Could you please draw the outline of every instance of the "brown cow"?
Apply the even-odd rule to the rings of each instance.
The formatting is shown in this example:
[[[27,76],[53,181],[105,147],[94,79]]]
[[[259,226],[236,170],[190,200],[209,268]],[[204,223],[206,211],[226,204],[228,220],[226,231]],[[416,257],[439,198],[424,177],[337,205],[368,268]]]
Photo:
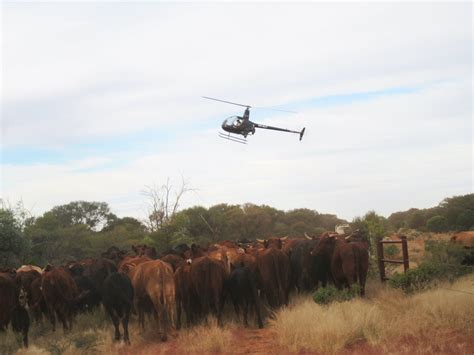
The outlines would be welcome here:
[[[256,240],[260,243],[263,243],[263,246],[268,249],[269,248],[273,248],[282,249],[284,243],[288,238],[288,236],[280,238],[274,237],[267,239],[263,240],[259,239]]]
[[[29,270],[31,271],[17,271],[15,279],[17,286],[24,291],[27,298],[27,302],[30,309],[34,306],[34,303],[32,295],[32,283],[36,280],[41,279],[41,274],[34,269]]]
[[[28,347],[28,332],[30,323],[28,314],[23,305],[22,298],[22,294],[14,279],[14,273],[0,273],[0,331],[4,332],[11,321],[13,332],[21,332],[23,336],[23,343],[25,347]]]
[[[18,271],[16,272],[25,271],[37,271],[40,275],[43,271],[40,267],[33,265],[23,265],[15,271]]]
[[[474,231],[466,231],[457,233],[451,238],[451,242],[452,242],[463,247],[466,253],[463,258],[461,262],[464,265],[474,265]]]
[[[147,256],[152,259],[157,259],[158,256],[155,248],[153,247],[148,246],[144,244],[142,245],[132,245],[132,249],[136,254],[136,256]]]
[[[237,266],[241,265],[249,268],[252,273],[257,276],[258,267],[257,266],[257,260],[256,256],[249,254],[241,253],[237,255],[237,256],[232,263],[232,265]]]
[[[338,239],[337,235],[324,233],[310,254],[319,258],[323,258],[329,260],[331,273],[335,284],[338,289],[342,289],[343,286],[350,287],[359,280],[362,292],[365,286],[365,277],[368,270],[362,265],[360,260],[366,256],[368,266],[368,255],[367,250],[357,243],[349,243],[345,240]]]
[[[288,298],[290,282],[290,264],[288,256],[284,252],[279,249],[273,247],[269,249],[260,250],[257,257],[258,275],[259,275],[258,282],[261,287],[261,294],[265,296],[269,304],[272,308],[276,308],[288,303]]]
[[[463,232],[459,232],[455,234],[451,237],[451,241],[462,246],[467,249],[474,248],[474,231],[465,231]]]
[[[43,315],[47,316],[47,308],[43,296],[41,289],[41,278],[36,278],[38,279],[33,280],[30,286],[30,290],[31,292],[28,297],[28,302],[32,301],[31,302],[31,307],[32,314],[36,322],[42,322]]]
[[[132,269],[136,267],[136,266],[145,262],[152,261],[152,259],[146,256],[127,256],[119,263],[118,267],[118,271],[124,273],[129,274]]]
[[[117,266],[123,258],[127,255],[127,251],[119,249],[119,248],[115,246],[112,246],[108,248],[106,252],[101,253],[101,257],[107,259],[112,260]]]
[[[174,327],[175,311],[175,283],[172,269],[170,265],[160,260],[153,260],[137,265],[130,273],[130,277],[134,290],[134,305],[139,314],[139,324],[144,328],[144,307],[150,302],[152,303],[157,316],[158,326],[161,336],[162,341],[166,341],[169,327]]]
[[[72,322],[75,309],[75,303],[77,302],[79,294],[78,289],[71,275],[62,267],[55,267],[47,266],[42,276],[41,287],[42,294],[47,308],[48,315],[53,327],[53,331],[55,331],[56,315],[62,323],[64,331],[70,330],[72,327]]]
[[[184,259],[180,256],[173,254],[169,254],[164,256],[160,259],[165,262],[166,262],[172,266],[173,272],[175,272],[180,266],[184,264]]]
[[[220,261],[207,256],[203,256],[192,260],[190,271],[191,284],[194,292],[197,296],[199,303],[199,312],[204,318],[208,314],[210,309],[217,316],[218,324],[221,325],[222,323],[221,315],[225,300],[224,285],[227,275],[225,265]]]
[[[191,282],[190,273],[191,267],[190,263],[184,263],[178,267],[174,275],[176,290],[177,323],[177,329],[181,329],[181,314],[183,308],[186,315],[186,322],[187,327],[196,322],[195,315],[197,297],[193,290]]]

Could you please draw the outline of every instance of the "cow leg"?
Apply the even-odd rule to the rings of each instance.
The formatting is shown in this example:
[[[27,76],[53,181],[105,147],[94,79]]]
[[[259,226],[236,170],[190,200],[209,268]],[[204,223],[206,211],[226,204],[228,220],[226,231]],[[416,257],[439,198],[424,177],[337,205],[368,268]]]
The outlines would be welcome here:
[[[106,310],[109,315],[111,318],[114,326],[115,332],[115,339],[116,341],[120,340],[119,320],[119,319],[113,310],[109,307],[106,306]]]
[[[226,296],[224,292],[223,291],[220,295],[216,290],[215,297],[215,305],[218,305],[217,315],[218,325],[222,327],[223,325],[222,318],[222,314],[225,302]]]
[[[237,321],[240,321],[240,309],[239,302],[236,296],[234,295],[232,295],[232,301],[237,318]]]
[[[62,323],[63,327],[63,331],[66,333],[68,330],[68,326],[65,313],[63,309],[57,309],[56,314],[60,322]]]
[[[124,317],[122,319],[122,323],[124,335],[124,340],[126,344],[130,345],[130,341],[129,337],[128,326],[130,313],[130,309],[127,309],[126,308]]]
[[[261,330],[263,328],[263,324],[261,314],[259,303],[259,300],[257,299],[254,300],[254,304],[257,320],[258,326]]]
[[[56,319],[55,315],[55,311],[52,307],[48,307],[47,313],[47,317],[48,316],[53,328],[53,332],[55,332]]]
[[[143,307],[139,306],[138,309],[139,325],[142,330],[146,329],[145,328],[144,316],[144,312]]]
[[[176,306],[177,310],[176,308],[177,317],[176,322],[176,327],[178,330],[181,329],[181,313],[182,309],[181,300],[178,300],[177,298]]]
[[[129,304],[125,306],[124,314],[125,313],[122,319],[123,335],[123,340],[124,340],[126,344],[130,345],[130,338],[128,334],[128,322],[130,318],[130,306]]]
[[[155,313],[157,317],[158,330],[161,335],[161,339],[163,342],[167,340],[167,336],[166,332],[167,328],[167,318],[165,321],[164,317],[166,317],[166,311],[161,299],[162,297],[161,290],[153,289],[150,293],[150,298],[153,304]]]
[[[249,302],[247,298],[244,302],[243,316],[244,322],[244,326],[247,327],[248,327],[248,320],[247,315],[248,317]]]

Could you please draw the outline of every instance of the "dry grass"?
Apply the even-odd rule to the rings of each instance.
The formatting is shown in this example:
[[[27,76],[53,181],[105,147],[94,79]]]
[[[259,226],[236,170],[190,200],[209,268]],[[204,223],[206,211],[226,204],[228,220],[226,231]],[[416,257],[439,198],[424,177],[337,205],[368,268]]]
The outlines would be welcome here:
[[[227,324],[223,327],[219,327],[215,318],[211,318],[208,325],[202,325],[181,331],[179,335],[179,340],[176,342],[179,344],[177,349],[179,353],[222,353],[231,348],[232,334],[232,329],[236,329],[236,325],[232,323]]]
[[[427,344],[417,344],[422,347],[441,349],[451,332],[459,332],[469,337],[474,337],[474,295],[440,288],[411,296],[407,296],[397,291],[384,286],[372,287],[367,292],[371,297],[365,300],[360,299],[323,306],[317,305],[308,297],[296,299],[291,306],[280,311],[272,324],[277,333],[281,343],[294,352],[305,351],[312,351],[320,353],[337,353],[356,344],[365,343],[387,351],[394,342],[409,338],[425,339]],[[445,287],[452,289],[462,290],[474,293],[474,274]],[[470,353],[471,349],[463,349],[463,345],[459,343],[459,353]]]

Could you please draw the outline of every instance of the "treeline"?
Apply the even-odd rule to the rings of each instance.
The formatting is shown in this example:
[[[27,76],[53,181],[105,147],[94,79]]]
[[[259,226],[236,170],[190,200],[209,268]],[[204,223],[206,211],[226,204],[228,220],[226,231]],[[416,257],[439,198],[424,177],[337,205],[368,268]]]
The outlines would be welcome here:
[[[396,230],[400,228],[407,228],[433,232],[441,232],[467,230],[474,229],[474,194],[467,194],[469,195],[457,196],[445,199],[435,207],[426,209],[419,209],[413,208],[403,212],[398,212],[391,214],[388,218],[388,223],[391,229]]]
[[[58,264],[66,261],[98,256],[110,246],[128,249],[135,244],[147,244],[155,247],[159,253],[182,243],[190,244],[195,243],[203,244],[212,243],[225,239],[234,240],[245,238],[250,239],[287,236],[317,235],[326,230],[334,230],[335,226],[348,222],[331,214],[324,214],[305,208],[288,211],[282,211],[266,205],[259,206],[251,204],[237,205],[219,204],[208,208],[197,206],[179,211],[173,209],[171,214],[158,203],[146,221],[140,221],[131,217],[118,218],[111,210],[106,202],[75,201],[65,205],[58,206],[38,217],[31,216],[21,203],[14,206],[3,206],[0,210],[0,266],[16,267],[22,264],[33,264],[42,266],[48,263]],[[366,233],[370,240],[381,237],[400,228],[410,228],[433,231],[468,230],[474,227],[474,194],[444,199],[437,207],[423,210],[415,209],[395,213],[386,219],[372,211],[351,221],[351,227],[360,229]]]

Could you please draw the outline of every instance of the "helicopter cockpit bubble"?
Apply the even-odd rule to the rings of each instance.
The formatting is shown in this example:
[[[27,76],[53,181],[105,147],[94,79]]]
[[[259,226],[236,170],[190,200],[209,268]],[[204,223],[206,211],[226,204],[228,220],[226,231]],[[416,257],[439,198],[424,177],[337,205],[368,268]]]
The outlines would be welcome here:
[[[222,125],[223,129],[225,127],[238,127],[242,124],[242,120],[241,117],[237,116],[232,116],[230,117],[229,117],[223,121]]]

